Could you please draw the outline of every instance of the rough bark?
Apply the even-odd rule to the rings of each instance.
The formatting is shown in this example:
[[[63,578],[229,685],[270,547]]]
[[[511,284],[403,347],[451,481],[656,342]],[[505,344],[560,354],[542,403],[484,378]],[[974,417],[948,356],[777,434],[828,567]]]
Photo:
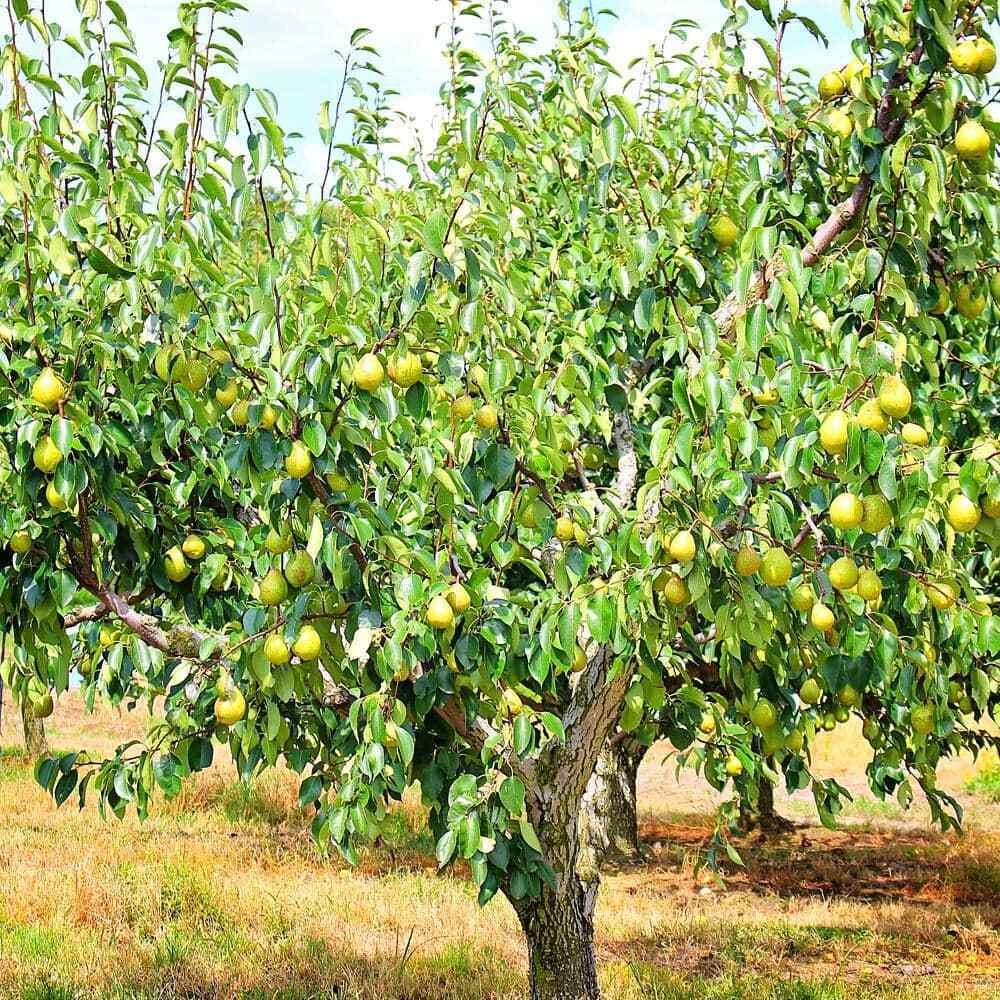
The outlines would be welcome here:
[[[25,747],[29,756],[36,757],[47,752],[48,748],[43,720],[35,717],[29,704],[26,700],[21,706],[21,714]]]
[[[747,802],[741,803],[740,816],[740,827],[747,832],[758,828],[762,834],[782,833],[789,832],[795,829],[795,824],[779,815],[775,810],[773,785],[768,780],[762,780],[758,787],[756,808],[751,808]]]
[[[642,858],[638,835],[637,802],[637,773],[645,748],[636,741],[625,739],[617,742],[612,738],[600,755],[581,804],[581,836],[587,843],[598,864],[616,864],[635,863]]]

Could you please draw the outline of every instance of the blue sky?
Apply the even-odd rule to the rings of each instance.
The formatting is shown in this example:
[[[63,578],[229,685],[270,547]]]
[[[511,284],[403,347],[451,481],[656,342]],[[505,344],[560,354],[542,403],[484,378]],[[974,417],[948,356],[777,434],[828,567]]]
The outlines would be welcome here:
[[[434,26],[449,17],[449,0],[367,0],[363,5],[350,0],[243,0],[250,10],[234,22],[246,41],[242,58],[242,77],[249,83],[270,89],[277,95],[284,129],[303,133],[296,158],[298,169],[315,177],[324,158],[315,128],[319,103],[334,96],[339,83],[339,66],[333,51],[345,45],[353,28],[364,26],[374,31],[369,40],[379,49],[385,82],[401,94],[395,105],[412,116],[420,129],[431,129],[438,87],[446,70],[442,56],[443,36],[435,39]],[[666,27],[679,16],[699,21],[708,31],[718,26],[725,13],[718,0],[592,0],[594,9],[612,9],[618,16],[600,19],[612,47],[612,60],[623,67],[631,56],[641,55],[651,40],[663,38]],[[831,52],[827,55],[798,25],[788,31],[786,45],[788,61],[818,72],[847,61],[851,35],[840,16],[840,0],[792,0],[792,6],[814,18],[831,37]],[[143,60],[148,66],[165,53],[165,35],[174,22],[175,3],[170,0],[121,0],[136,32]],[[557,8],[556,0],[508,0],[508,18],[541,39],[551,39]],[[72,0],[48,0],[50,18],[72,24]],[[577,9],[588,0],[574,0]]]

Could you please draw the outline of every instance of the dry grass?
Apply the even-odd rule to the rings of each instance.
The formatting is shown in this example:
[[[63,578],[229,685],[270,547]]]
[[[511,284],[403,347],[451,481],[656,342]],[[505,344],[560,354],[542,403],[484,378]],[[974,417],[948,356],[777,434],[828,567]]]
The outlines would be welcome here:
[[[0,761],[0,996],[42,1000],[106,998],[328,998],[332,1000],[498,1000],[523,994],[525,959],[516,919],[503,899],[478,910],[468,880],[436,874],[418,805],[409,802],[357,870],[316,855],[296,803],[295,777],[278,771],[247,787],[237,782],[231,765],[222,764],[187,785],[176,801],[159,806],[149,821],[100,822],[95,810],[58,809],[32,782],[28,763],[8,755]],[[778,797],[779,809],[802,823],[794,834],[764,843],[751,840],[741,846],[748,868],[726,872],[720,881],[692,866],[709,831],[714,797],[694,778],[674,779],[672,767],[651,753],[639,778],[649,864],[607,875],[596,925],[602,977],[611,1000],[852,1000],[856,997],[950,1000],[1000,998],[1000,806],[966,788],[973,771],[966,760],[943,768],[940,782],[967,805],[970,834],[944,837],[919,826],[924,817],[859,798],[842,832],[820,830],[800,798]],[[77,697],[64,697],[49,728],[52,745],[107,750],[142,727],[142,718],[107,712],[89,717]],[[822,769],[858,792],[864,788],[862,742],[843,732],[818,748]],[[17,745],[21,734],[7,721],[2,741]]]

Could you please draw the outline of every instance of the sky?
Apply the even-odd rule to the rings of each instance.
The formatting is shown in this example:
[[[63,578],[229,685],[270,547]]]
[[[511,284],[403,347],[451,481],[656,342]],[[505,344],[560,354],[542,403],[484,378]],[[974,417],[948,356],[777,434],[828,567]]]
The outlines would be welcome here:
[[[427,136],[432,128],[438,88],[447,70],[442,54],[444,36],[435,37],[434,28],[450,16],[450,0],[249,0],[242,1],[251,9],[233,22],[244,38],[241,75],[246,82],[274,91],[279,101],[279,119],[286,132],[301,132],[294,165],[309,178],[320,175],[325,153],[317,134],[317,112],[322,101],[335,98],[341,70],[335,51],[345,46],[353,29],[364,26],[373,30],[368,40],[379,50],[385,84],[399,92],[394,105],[413,117],[417,127]],[[599,22],[610,43],[612,62],[624,67],[632,56],[642,55],[650,42],[662,39],[669,24],[680,16],[695,20],[708,30],[718,27],[726,14],[719,0],[574,0],[575,9],[589,2],[595,11],[608,8],[617,16],[599,16]],[[788,30],[785,49],[789,62],[820,72],[848,61],[850,34],[840,15],[841,0],[792,0],[792,6],[813,18],[830,37],[831,53],[826,55],[799,25]],[[142,61],[149,68],[166,53],[165,35],[174,23],[175,0],[120,0],[135,32]],[[541,40],[551,40],[557,12],[557,0],[507,0],[508,19]],[[74,23],[72,0],[47,0],[48,17],[68,25]]]

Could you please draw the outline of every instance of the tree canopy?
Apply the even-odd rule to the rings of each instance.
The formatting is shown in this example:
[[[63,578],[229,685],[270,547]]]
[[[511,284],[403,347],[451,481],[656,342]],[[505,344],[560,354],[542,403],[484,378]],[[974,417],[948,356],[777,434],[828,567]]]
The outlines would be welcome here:
[[[484,902],[502,889],[526,925],[538,996],[585,996],[588,985],[554,993],[538,905],[570,891],[585,952],[594,873],[581,873],[576,814],[599,750],[615,725],[649,741],[662,734],[715,785],[745,787],[764,774],[813,791],[822,820],[833,823],[844,791],[811,768],[810,740],[854,711],[864,717],[873,789],[907,804],[919,785],[943,825],[960,818],[933,778],[940,757],[994,742],[987,721],[1000,699],[1000,628],[994,615],[1000,486],[997,398],[998,213],[989,84],[996,2],[878,0],[855,7],[853,52],[838,54],[818,86],[782,52],[788,32],[821,33],[796,5],[726,0],[721,27],[696,45],[698,24],[683,20],[623,72],[587,13],[569,18],[548,50],[507,22],[500,3],[452,8],[443,129],[429,150],[391,142],[394,115],[364,29],[351,36],[340,97],[319,110],[329,167],[321,179],[296,174],[274,95],[238,80],[238,2],[183,2],[158,74],[137,50],[121,3],[77,0],[78,23],[58,28],[29,0],[9,0],[1,131],[0,600],[11,688],[44,714],[78,668],[90,698],[154,703],[159,719],[146,741],[100,761],[72,752],[42,758],[37,777],[61,801],[93,791],[115,815],[174,792],[225,744],[247,777],[280,761],[297,770],[317,841],[352,860],[408,786],[419,780],[442,864],[465,858]]]

